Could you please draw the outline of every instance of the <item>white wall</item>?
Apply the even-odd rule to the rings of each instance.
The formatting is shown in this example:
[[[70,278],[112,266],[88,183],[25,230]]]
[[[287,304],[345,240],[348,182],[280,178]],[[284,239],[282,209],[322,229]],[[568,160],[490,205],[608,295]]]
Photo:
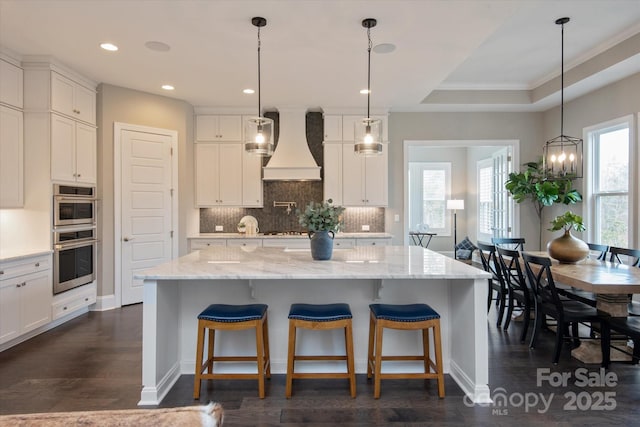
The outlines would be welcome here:
[[[179,229],[177,234],[179,239],[180,254],[187,254],[187,245],[186,236],[198,231],[198,212],[195,208],[194,197],[193,149],[194,119],[193,106],[183,101],[106,84],[102,84],[98,86],[97,109],[98,139],[98,196],[100,200],[98,208],[99,240],[98,255],[98,296],[115,294],[115,279],[113,275],[114,263],[114,246],[113,242],[114,224],[113,199],[114,195],[113,180],[114,157],[113,142],[113,122],[119,122],[174,130],[178,131],[178,157],[179,179],[178,187],[179,201]]]

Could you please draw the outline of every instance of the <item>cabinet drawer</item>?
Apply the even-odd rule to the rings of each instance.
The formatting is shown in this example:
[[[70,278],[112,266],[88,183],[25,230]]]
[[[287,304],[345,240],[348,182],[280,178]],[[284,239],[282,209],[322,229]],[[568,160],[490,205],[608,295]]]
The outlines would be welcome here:
[[[96,290],[94,286],[90,286],[88,289],[64,299],[56,302],[52,305],[52,315],[54,320],[80,309],[88,306],[96,302]]]
[[[226,239],[195,239],[190,241],[190,251],[200,250],[208,247],[217,246],[226,246]]]
[[[352,248],[356,246],[356,240],[354,239],[350,239],[346,238],[348,239],[334,239],[334,248],[347,249],[348,249]]]
[[[310,239],[306,237],[302,238],[287,239],[273,238],[265,238],[263,241],[263,246],[266,247],[291,248],[300,249],[306,249],[310,248]]]
[[[391,239],[371,238],[364,238],[362,239],[358,238],[357,241],[357,245],[360,246],[386,246],[390,245],[390,243]]]
[[[237,246],[246,247],[263,247],[263,240],[259,238],[246,238],[242,239],[227,239],[227,246],[234,247],[239,247]]]
[[[51,267],[51,256],[38,256],[40,257],[27,258],[16,261],[13,261],[0,264],[0,280],[5,280],[24,275],[47,270]]]

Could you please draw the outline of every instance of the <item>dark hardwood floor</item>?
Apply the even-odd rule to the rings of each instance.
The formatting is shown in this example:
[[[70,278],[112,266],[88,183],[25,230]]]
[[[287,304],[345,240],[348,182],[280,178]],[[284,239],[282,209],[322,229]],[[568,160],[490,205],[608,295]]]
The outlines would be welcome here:
[[[508,333],[496,328],[493,308],[487,323],[489,334],[490,388],[494,397],[503,396],[503,405],[476,406],[465,404],[463,393],[452,379],[446,376],[446,398],[438,399],[435,381],[383,380],[381,399],[372,399],[373,387],[364,374],[357,377],[357,399],[349,398],[347,380],[299,380],[294,383],[294,394],[291,400],[284,399],[284,375],[275,375],[267,384],[267,397],[263,400],[257,399],[257,387],[254,381],[237,381],[203,382],[201,401],[216,400],[225,407],[225,426],[277,426],[316,425],[371,426],[484,425],[488,426],[613,425],[639,425],[640,367],[616,362],[609,369],[609,386],[583,385],[579,382],[584,376],[601,377],[598,365],[585,365],[569,357],[569,348],[565,347],[558,366],[552,366],[553,333],[542,333],[538,348],[532,350],[519,342],[520,324],[514,321]],[[141,339],[142,305],[135,305],[105,312],[91,312],[0,354],[0,414],[136,408],[141,388]],[[183,375],[162,403],[162,407],[186,406],[200,403],[192,399],[193,375]],[[538,368],[547,369],[556,376],[569,376],[566,386],[554,386],[538,374]],[[611,376],[618,378],[613,386]]]

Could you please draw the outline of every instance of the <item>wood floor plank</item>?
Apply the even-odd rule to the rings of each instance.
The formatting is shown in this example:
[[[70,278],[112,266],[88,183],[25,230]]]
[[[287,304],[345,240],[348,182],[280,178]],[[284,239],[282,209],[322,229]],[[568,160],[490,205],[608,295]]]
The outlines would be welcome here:
[[[501,392],[512,399],[539,396],[553,399],[547,409],[541,403],[528,407],[514,400],[501,407],[465,404],[463,390],[446,374],[446,398],[438,399],[436,381],[410,380],[383,380],[381,399],[373,399],[373,384],[365,375],[357,375],[357,398],[350,399],[347,380],[295,380],[292,400],[285,399],[285,375],[274,375],[266,384],[266,399],[258,399],[256,381],[203,381],[200,402],[219,401],[225,408],[225,426],[322,426],[338,424],[342,427],[357,426],[454,426],[463,425],[494,426],[635,425],[640,415],[640,366],[613,362],[610,370],[617,378],[616,386],[589,387],[576,385],[576,369],[583,369],[592,376],[600,372],[597,365],[585,365],[569,356],[569,347],[564,348],[558,366],[551,364],[554,335],[543,331],[536,349],[531,350],[519,341],[521,323],[513,322],[508,332],[496,327],[493,308],[487,323],[489,339],[490,388],[494,394]],[[142,305],[135,305],[104,312],[91,312],[17,346],[0,353],[0,414],[122,409],[135,409],[140,396],[141,370]],[[193,375],[182,375],[160,406],[165,407],[190,406],[198,402],[192,399]],[[615,404],[614,410],[596,410],[591,407],[572,410],[570,396],[581,396],[582,403],[609,392]],[[545,381],[538,386],[538,371],[541,367],[549,372],[573,376],[565,386],[554,386]]]

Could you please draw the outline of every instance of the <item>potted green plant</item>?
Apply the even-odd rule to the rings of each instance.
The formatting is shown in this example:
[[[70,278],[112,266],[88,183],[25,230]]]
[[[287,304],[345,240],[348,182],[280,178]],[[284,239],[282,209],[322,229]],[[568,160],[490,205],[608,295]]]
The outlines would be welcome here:
[[[582,217],[567,210],[563,215],[556,216],[551,222],[552,227],[547,230],[552,231],[565,230],[563,235],[549,242],[547,249],[550,256],[562,263],[575,263],[586,258],[589,254],[589,247],[585,242],[571,235],[571,230],[580,231],[580,232],[585,230]]]
[[[573,188],[573,178],[569,177],[558,179],[547,179],[542,166],[542,158],[537,162],[529,162],[524,164],[525,170],[521,172],[514,172],[510,173],[505,185],[506,190],[511,194],[516,203],[522,203],[528,201],[533,203],[540,224],[539,239],[540,248],[542,246],[542,232],[543,210],[545,206],[550,206],[556,203],[561,203],[567,205],[578,203],[582,200],[582,196],[577,190]]]
[[[300,225],[306,228],[310,239],[312,258],[316,260],[327,260],[331,258],[333,245],[333,240],[335,236],[335,232],[339,231],[343,226],[342,217],[345,208],[341,206],[334,206],[331,198],[323,202],[316,202],[312,201],[305,207],[304,211],[297,210],[297,213]]]

